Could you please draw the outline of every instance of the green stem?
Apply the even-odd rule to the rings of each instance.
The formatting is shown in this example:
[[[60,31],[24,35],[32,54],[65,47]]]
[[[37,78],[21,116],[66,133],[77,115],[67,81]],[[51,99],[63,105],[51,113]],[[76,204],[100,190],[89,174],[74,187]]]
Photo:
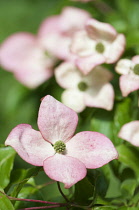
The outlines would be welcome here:
[[[57,183],[59,191],[64,199],[65,199],[66,202],[69,203],[69,200],[68,199],[63,192],[60,186],[60,183],[58,181]]]

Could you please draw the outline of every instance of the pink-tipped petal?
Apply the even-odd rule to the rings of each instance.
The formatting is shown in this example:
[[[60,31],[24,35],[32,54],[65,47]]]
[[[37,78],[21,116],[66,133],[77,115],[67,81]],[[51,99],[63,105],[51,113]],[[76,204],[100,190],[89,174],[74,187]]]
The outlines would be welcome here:
[[[86,176],[86,168],[84,164],[77,159],[72,157],[64,156],[66,155],[57,154],[52,157],[48,158],[44,161],[44,169],[45,173],[52,179],[61,182],[65,184],[65,188],[69,188],[73,185],[75,184]]]
[[[77,89],[69,89],[65,90],[62,94],[62,101],[65,105],[69,107],[78,113],[82,112],[85,108],[86,107],[85,103],[84,96],[83,92],[82,92]]]
[[[38,36],[40,37],[44,36],[42,37],[46,36],[47,38],[47,33],[49,36],[49,33],[55,33],[59,31],[60,30],[59,27],[60,29],[59,23],[60,25],[60,19],[58,15],[56,16],[56,15],[45,19],[41,24],[38,31]]]
[[[128,123],[124,125],[123,125],[118,135],[119,137],[129,142],[134,145],[139,147],[139,121],[133,121]]]
[[[94,19],[91,19],[87,21],[86,29],[87,29],[88,34],[91,38],[96,40],[100,39],[105,40],[110,42],[114,40],[117,34],[116,30],[109,24],[107,23],[100,22]]]
[[[110,110],[112,110],[114,102],[114,90],[111,84],[109,83],[103,84],[103,83],[101,84],[97,83],[99,84],[93,87],[89,88],[85,95],[85,102],[86,106],[92,107],[96,107],[105,109],[109,111]]]
[[[139,89],[139,77],[138,75],[130,74],[128,75],[122,75],[120,78],[120,88],[123,96],[125,97],[130,93],[134,91]]]
[[[40,132],[33,129],[32,128],[30,125],[26,124],[20,124],[13,129],[6,140],[5,144],[6,146],[8,145],[14,148],[21,158],[27,162],[33,165],[38,166],[43,166],[43,162],[46,158],[51,156],[54,155],[55,152],[51,144],[44,140]]]
[[[62,12],[61,15],[61,22],[60,27],[61,25],[61,30],[66,32],[70,31],[73,32],[81,29],[85,27],[84,26],[86,22],[90,17],[90,14],[84,10],[78,8],[72,7],[65,7]]]
[[[125,45],[126,41],[125,40],[125,36],[123,34],[119,34],[113,42],[108,48],[108,51],[107,49],[105,54],[104,52],[104,56],[106,56],[106,63],[114,63],[120,58],[123,53],[125,49]]]
[[[25,62],[23,61],[26,55],[27,53],[28,55],[28,50],[33,47],[35,42],[36,42],[36,38],[32,34],[28,33],[21,32],[19,33],[14,34],[9,37],[1,44],[0,49],[0,63],[5,69],[10,71],[14,71],[22,67],[22,64]]]
[[[132,58],[132,62],[133,60],[134,64],[138,64],[139,62],[139,55],[134,56]]]
[[[76,134],[71,140],[67,142],[66,146],[67,150],[67,155],[70,156],[74,157],[78,159],[85,164],[86,168],[88,168],[93,169],[98,168],[106,164],[112,160],[118,158],[118,154],[111,141],[104,135],[96,132],[86,131],[85,132],[81,132]]]
[[[66,88],[73,88],[77,87],[77,85],[81,80],[81,73],[73,64],[68,62],[64,62],[55,69],[55,74],[56,80],[61,87]]]
[[[78,121],[78,117],[76,113],[72,110],[55,99],[51,96],[47,95],[48,96],[44,97],[41,103],[39,111],[38,120],[38,126],[40,130],[40,131],[45,139],[52,143],[54,143],[59,140],[64,141],[64,142],[69,140],[73,135],[75,131]]]
[[[105,63],[105,57],[103,55],[99,54],[93,54],[95,55],[85,57],[81,57],[76,60],[76,64],[77,66],[81,71],[84,75],[86,75],[98,65],[103,64],[101,63]]]
[[[117,63],[115,68],[116,72],[123,75],[127,75],[131,70],[131,69],[133,66],[133,62],[131,60],[127,59],[120,59]]]

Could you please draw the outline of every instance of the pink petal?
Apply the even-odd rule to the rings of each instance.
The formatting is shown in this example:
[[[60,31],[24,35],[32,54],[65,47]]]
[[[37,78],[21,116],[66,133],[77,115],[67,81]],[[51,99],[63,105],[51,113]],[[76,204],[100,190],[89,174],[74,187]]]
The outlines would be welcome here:
[[[130,93],[134,91],[139,89],[139,76],[137,75],[130,74],[128,75],[122,75],[120,78],[120,88],[123,96],[125,97]]]
[[[105,63],[105,59],[103,55],[99,54],[93,54],[95,55],[85,57],[81,57],[76,60],[76,64],[83,74],[86,75],[94,68],[98,65],[103,64],[101,63]]]
[[[36,40],[35,36],[29,33],[27,33],[22,32],[14,34],[9,37],[1,44],[0,49],[0,62],[2,66],[6,69],[10,71],[14,71],[18,68],[22,66],[23,60],[25,56],[25,52],[26,54],[32,47],[36,41]]]
[[[125,45],[126,41],[125,40],[125,36],[123,34],[119,34],[113,42],[108,48],[108,51],[106,48],[106,53],[105,51],[104,56],[106,56],[106,63],[114,63],[120,58],[123,53],[125,49]]]
[[[61,103],[55,99],[51,96],[47,95],[49,96],[44,97],[44,98],[41,103],[38,118],[38,125],[40,130],[42,134],[45,139],[52,143],[54,143],[59,140],[66,142],[67,141],[72,137],[75,131],[78,121],[78,117],[76,113],[72,110]]]
[[[74,157],[78,159],[85,164],[86,168],[88,168],[93,169],[98,168],[106,164],[112,160],[118,158],[118,154],[111,141],[104,135],[100,133],[88,131],[84,131],[84,132],[77,133],[71,140],[67,142],[66,146],[67,150],[67,155],[70,156]]]
[[[59,15],[54,15],[56,16],[52,16],[50,17],[45,19],[41,24],[38,31],[38,36],[47,36],[47,34],[52,33],[56,33],[61,30],[58,28],[60,28],[59,23],[60,25],[60,20]]]
[[[65,105],[69,107],[78,113],[82,112],[85,108],[86,107],[85,102],[84,96],[85,94],[77,89],[69,89],[65,90],[62,94],[62,101]]]
[[[72,88],[77,87],[78,83],[81,81],[81,77],[82,75],[80,71],[76,68],[74,64],[68,62],[64,62],[55,69],[55,74],[56,80],[61,87],[66,88]]]
[[[72,7],[65,7],[62,12],[61,15],[61,22],[60,27],[61,25],[61,30],[66,32],[74,32],[78,30],[83,29],[86,22],[90,17],[90,14],[84,10],[78,8]]]
[[[118,135],[119,137],[125,140],[126,140],[132,144],[136,146],[139,146],[139,121],[133,121],[128,123],[124,125],[123,125]]]
[[[139,55],[135,55],[137,56],[132,57],[132,62],[133,60],[134,64],[138,64],[139,62]]]
[[[6,146],[8,145],[14,148],[18,154],[19,154],[22,159],[31,164],[37,166],[42,166],[45,159],[53,155],[54,155],[55,152],[51,144],[44,140],[40,132],[33,129],[32,128],[30,125],[26,124],[20,124],[13,129],[6,140],[5,144]]]
[[[61,182],[65,184],[65,188],[69,188],[73,185],[75,184],[86,176],[86,168],[84,164],[77,159],[72,157],[64,156],[66,155],[57,154],[52,157],[48,158],[44,161],[44,169],[45,173],[52,179]]]
[[[107,23],[100,22],[94,19],[91,19],[87,21],[87,23],[86,27],[89,37],[91,37],[93,39],[98,40],[102,40],[100,39],[105,40],[111,42],[114,40],[117,34],[116,30],[109,24]]]
[[[112,85],[109,83],[104,84],[102,83],[103,84],[98,83],[96,86],[90,87],[86,93],[85,94],[85,102],[86,106],[91,107],[95,107],[102,108],[108,110],[112,110],[114,102],[114,91]]]

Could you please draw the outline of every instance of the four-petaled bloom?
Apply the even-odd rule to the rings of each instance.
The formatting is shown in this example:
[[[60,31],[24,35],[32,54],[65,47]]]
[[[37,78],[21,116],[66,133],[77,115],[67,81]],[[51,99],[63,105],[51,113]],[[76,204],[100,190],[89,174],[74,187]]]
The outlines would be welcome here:
[[[139,147],[139,121],[134,121],[127,123],[124,125],[122,127],[118,135],[119,137],[129,142],[135,146]]]
[[[113,106],[114,98],[114,91],[112,85],[108,82],[112,79],[113,75],[113,74],[102,66],[98,66],[94,68],[94,70],[87,75],[82,74],[74,64],[67,62],[60,64],[60,66],[56,68],[55,73],[56,79],[59,85],[64,88],[67,89],[63,92],[62,97],[62,102],[77,112],[80,112],[84,110],[86,106],[93,107],[103,108],[107,110],[111,110]]]
[[[71,46],[71,50],[74,55],[78,56],[75,61],[79,69],[85,74],[87,74],[96,66],[103,63],[108,63],[108,64],[116,62],[119,58],[123,52],[125,47],[125,38],[123,34],[118,34],[114,28],[109,24],[100,22],[94,19],[91,19],[86,22],[86,29],[76,33],[73,38]]]
[[[78,133],[73,136],[77,125],[78,119],[76,112],[75,112],[58,101],[51,96],[47,95],[49,96],[44,97],[41,103],[38,118],[38,126],[40,131],[33,130],[30,125],[26,124],[21,124],[14,128],[11,132],[6,140],[5,144],[13,147],[21,157],[23,159],[27,162],[33,165],[39,166],[43,166],[45,172],[51,179],[65,183],[65,188],[69,188],[74,184],[85,177],[87,172],[86,168],[93,169],[100,167],[112,160],[117,158],[118,156],[117,152],[112,143],[107,137],[102,134],[95,132],[87,131]]]
[[[44,46],[54,55],[60,59],[68,60],[70,56],[70,52],[69,48],[71,43],[71,39],[75,32],[79,31],[79,30],[83,29],[86,22],[90,17],[89,13],[81,9],[72,7],[65,7],[60,15],[56,15],[48,18],[44,20],[39,29],[39,36]]]
[[[53,74],[52,68],[55,63],[55,59],[47,53],[43,46],[41,44],[37,36],[35,36],[32,34],[24,32],[20,32],[14,34],[9,37],[1,44],[0,49],[0,65],[4,67],[7,70],[14,73],[15,77],[22,83],[26,86],[30,88],[35,88],[50,78]]]
[[[120,88],[123,96],[125,97],[130,93],[134,91],[139,89],[139,55],[137,55],[133,57],[132,60],[127,59],[123,59],[119,60],[115,68],[117,73],[122,74],[122,76],[120,78]]]

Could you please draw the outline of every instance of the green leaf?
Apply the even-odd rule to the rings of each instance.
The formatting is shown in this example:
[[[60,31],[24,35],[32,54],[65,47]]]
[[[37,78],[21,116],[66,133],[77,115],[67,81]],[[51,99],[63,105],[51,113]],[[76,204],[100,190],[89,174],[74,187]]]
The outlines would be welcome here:
[[[14,208],[11,202],[7,197],[8,196],[4,195],[1,191],[1,187],[0,189],[0,210],[14,210]]]
[[[11,177],[11,182],[9,188],[12,186],[14,188],[10,190],[12,192],[10,193],[12,197],[17,197],[19,192],[20,192],[20,191],[30,178],[36,176],[38,173],[42,168],[43,167],[36,167],[29,169],[25,170],[23,169],[19,169],[14,171]],[[14,185],[14,186],[11,185],[15,184]],[[13,202],[14,204],[14,201]]]
[[[3,189],[7,186],[10,181],[10,174],[13,167],[13,163],[16,152],[10,147],[0,147],[0,187],[4,188]]]
[[[89,205],[91,202],[90,198],[92,198],[94,194],[94,187],[89,181],[87,177],[84,178],[84,179],[78,182],[75,186],[75,196],[74,194],[75,202],[77,202],[79,204],[85,205]]]
[[[122,141],[119,137],[118,139],[118,134],[122,126],[126,123],[130,121],[131,121],[131,100],[130,98],[126,98],[120,102],[119,101],[116,105],[114,117],[114,122],[113,129],[114,139],[115,137],[114,141],[115,145],[118,145],[122,143]]]
[[[123,145],[119,145],[116,149],[118,150],[119,156],[119,161],[125,164],[133,170],[134,170],[135,173],[137,178],[139,179],[139,166],[138,168],[139,157],[138,153],[135,148],[127,146],[128,145],[121,144]]]
[[[122,194],[129,196],[130,199],[130,196],[133,196],[136,188],[137,186],[137,181],[134,179],[126,179],[126,180],[122,182],[121,186]]]

